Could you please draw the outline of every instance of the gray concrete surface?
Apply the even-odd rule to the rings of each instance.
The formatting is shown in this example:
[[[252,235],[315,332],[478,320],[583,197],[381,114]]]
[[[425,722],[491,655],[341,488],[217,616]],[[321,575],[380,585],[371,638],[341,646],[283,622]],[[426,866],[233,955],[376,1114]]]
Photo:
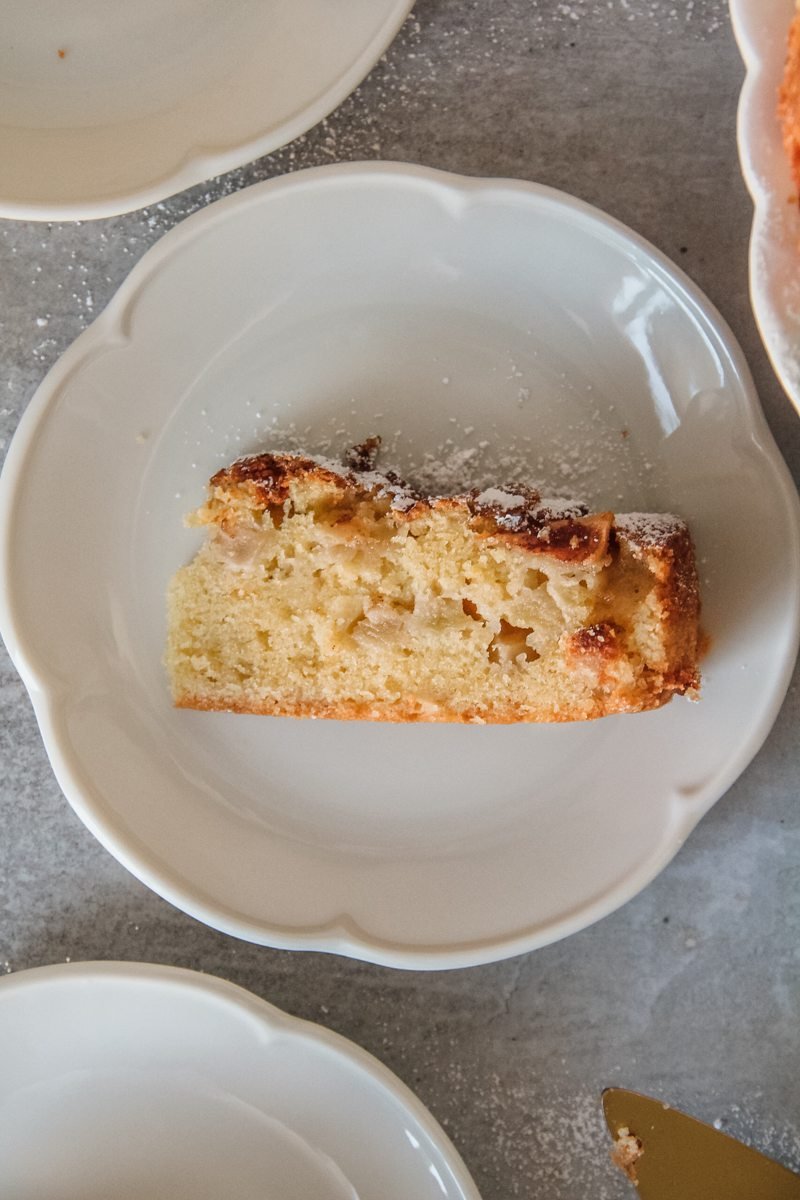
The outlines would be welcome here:
[[[149,892],[102,850],[71,812],[52,777],[23,686],[4,656],[0,668],[0,972],[71,959],[141,959],[202,969],[242,984],[287,1010],[332,1027],[366,1046],[410,1084],[452,1135],[487,1200],[622,1200],[632,1192],[608,1165],[598,1099],[604,1084],[620,1083],[651,1091],[746,1138],[800,1169],[800,834],[797,688],[793,688],[763,751],[654,884],[619,912],[569,940],[519,959],[483,968],[436,974],[401,973],[330,957],[259,949],[209,931]],[[746,248],[752,208],[738,173],[734,111],[743,74],[723,0],[423,0],[383,62],[337,113],[290,148],[145,211],[82,226],[0,223],[0,438],[5,448],[23,409],[51,363],[102,308],[143,251],[189,212],[230,191],[286,170],[340,159],[385,158],[416,161],[468,173],[524,177],[571,191],[633,226],[684,267],[725,315],[748,355],[771,427],[794,473],[800,472],[800,424],[770,371],[749,309]]]

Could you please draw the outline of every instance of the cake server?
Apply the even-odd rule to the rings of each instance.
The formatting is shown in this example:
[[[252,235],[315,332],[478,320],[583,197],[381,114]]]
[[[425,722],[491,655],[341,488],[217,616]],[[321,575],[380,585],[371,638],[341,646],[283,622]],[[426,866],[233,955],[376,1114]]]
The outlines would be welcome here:
[[[609,1088],[602,1095],[607,1125],[615,1142],[614,1158],[635,1185],[642,1200],[800,1200],[800,1176],[733,1138],[657,1100],[621,1088]]]

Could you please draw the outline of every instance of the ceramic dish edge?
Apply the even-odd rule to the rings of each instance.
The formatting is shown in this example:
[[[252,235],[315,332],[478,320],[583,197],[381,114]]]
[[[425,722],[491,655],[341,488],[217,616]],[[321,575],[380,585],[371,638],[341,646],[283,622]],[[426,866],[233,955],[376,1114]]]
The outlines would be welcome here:
[[[0,999],[10,989],[36,988],[51,981],[67,978],[90,983],[98,979],[112,979],[130,983],[150,982],[207,993],[242,1010],[270,1029],[284,1029],[324,1046],[352,1062],[408,1111],[446,1161],[454,1182],[465,1200],[481,1200],[479,1193],[457,1149],[434,1116],[411,1089],[376,1057],[348,1038],[312,1021],[290,1014],[245,988],[218,976],[185,968],[133,961],[88,961],[62,963],[24,969],[0,979]]]
[[[280,948],[324,950],[390,966],[414,969],[440,969],[482,964],[536,949],[566,936],[607,915],[638,894],[666,866],[697,823],[742,772],[764,742],[776,718],[789,685],[800,635],[800,612],[787,636],[792,646],[770,704],[734,757],[695,795],[668,839],[639,867],[596,900],[580,906],[557,921],[505,937],[446,947],[409,947],[374,939],[345,917],[315,929],[265,928],[219,906],[210,911],[192,892],[164,882],[157,869],[132,852],[118,837],[113,825],[98,816],[81,777],[80,766],[65,747],[60,733],[61,699],[19,634],[10,592],[0,589],[0,627],[10,654],[29,691],[54,773],[67,799],[89,829],[118,860],[159,895],[214,928],[247,940]],[[715,325],[728,350],[748,402],[756,440],[775,471],[790,525],[800,530],[800,503],[787,469],[776,448],[753,387],[747,364],[725,321],[701,294],[694,283],[657,249],[617,221],[584,202],[552,189],[523,181],[461,177],[429,169],[389,163],[366,163],[314,168],[290,177],[296,187],[301,174],[311,186],[320,174],[330,179],[366,172],[387,177],[399,173],[448,192],[458,204],[470,195],[509,188],[549,195],[623,233],[680,282],[692,307],[701,309]],[[131,272],[102,314],[61,357],[31,400],[11,445],[0,482],[0,560],[6,580],[13,512],[11,501],[39,425],[53,395],[94,346],[120,326],[141,284],[180,243],[210,219],[203,209],[165,236]],[[229,207],[242,203],[246,193],[236,193],[214,205],[214,219],[222,218]],[[247,188],[252,199],[286,182],[281,178]],[[791,564],[796,575],[800,570],[800,537],[795,539]]]
[[[71,202],[60,204],[46,202],[5,200],[0,194],[0,219],[49,222],[104,219],[135,211],[169,198],[189,188],[213,179],[282,148],[313,128],[337,109],[370,73],[396,37],[413,8],[413,0],[396,0],[381,28],[355,61],[322,96],[298,114],[265,133],[235,146],[216,149],[196,145],[188,148],[178,165],[135,191],[121,193],[92,202]]]

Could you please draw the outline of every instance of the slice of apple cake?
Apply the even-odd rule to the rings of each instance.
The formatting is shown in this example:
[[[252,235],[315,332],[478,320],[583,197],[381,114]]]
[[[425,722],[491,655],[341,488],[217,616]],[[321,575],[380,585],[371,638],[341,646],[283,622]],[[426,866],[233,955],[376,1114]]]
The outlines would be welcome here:
[[[543,497],[531,488],[491,488],[450,496],[420,496],[396,477],[373,470],[377,439],[370,439],[342,465],[304,454],[268,453],[242,459],[212,476],[207,503],[188,520],[208,528],[208,537],[192,562],[178,571],[170,584],[167,665],[177,706],[248,713],[393,721],[528,722],[571,721],[650,709],[698,688],[698,585],[691,538],[684,522],[672,515],[591,513],[581,504]]]

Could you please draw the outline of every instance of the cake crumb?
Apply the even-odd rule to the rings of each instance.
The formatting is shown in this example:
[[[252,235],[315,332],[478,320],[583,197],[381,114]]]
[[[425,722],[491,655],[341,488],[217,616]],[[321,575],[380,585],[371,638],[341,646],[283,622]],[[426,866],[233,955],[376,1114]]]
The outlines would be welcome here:
[[[644,1153],[641,1140],[632,1133],[628,1127],[623,1126],[618,1129],[611,1155],[612,1162],[621,1170],[634,1185],[638,1184],[637,1173],[637,1163]]]

